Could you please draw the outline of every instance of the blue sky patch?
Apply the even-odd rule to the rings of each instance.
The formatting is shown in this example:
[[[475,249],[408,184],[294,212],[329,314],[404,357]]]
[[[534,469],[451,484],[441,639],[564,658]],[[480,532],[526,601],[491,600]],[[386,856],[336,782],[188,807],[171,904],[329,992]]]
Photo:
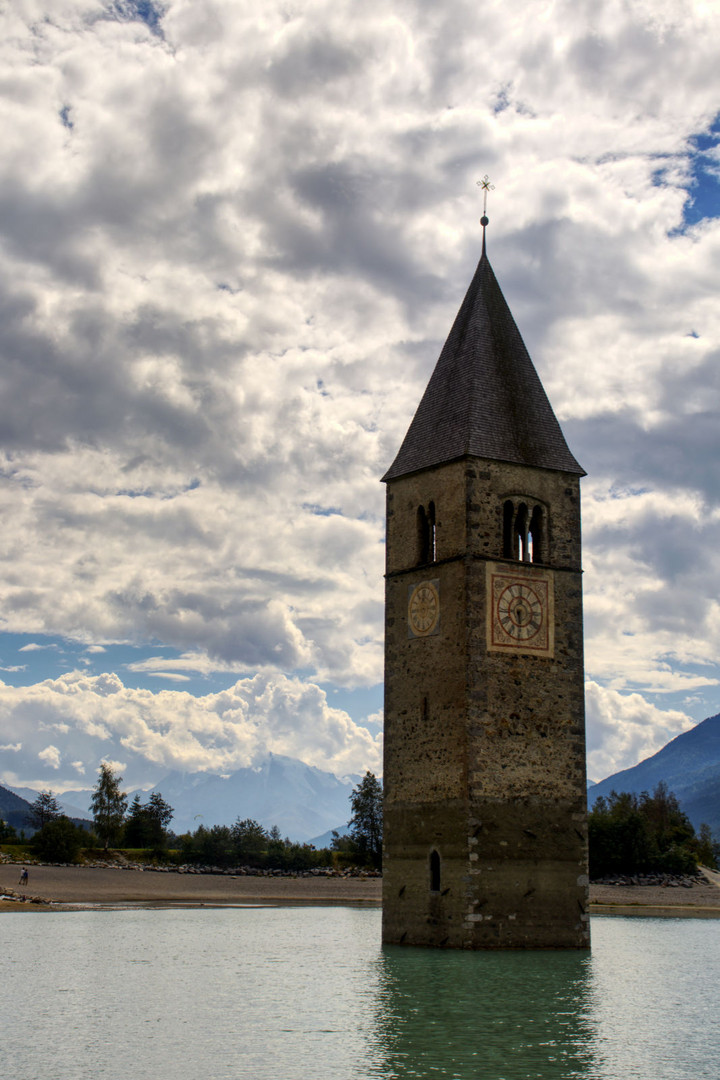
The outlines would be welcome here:
[[[112,12],[119,21],[139,21],[145,23],[157,36],[163,36],[160,24],[166,9],[163,5],[156,3],[151,0],[115,0],[111,8]]]
[[[152,690],[180,690],[199,696],[219,692],[233,685],[243,674],[227,671],[203,673],[174,664],[166,666],[163,662],[177,661],[182,654],[177,649],[156,644],[136,646],[125,643],[91,645],[58,636],[4,633],[0,635],[0,681],[12,686],[28,686],[47,679],[56,679],[74,670],[82,670],[92,677],[114,671],[126,687]],[[148,670],[133,670],[139,664],[146,664],[150,659],[158,661]]]
[[[694,135],[689,139],[690,155],[690,178],[687,198],[684,209],[684,227],[695,225],[703,220],[720,217],[720,113],[715,119],[707,132]]]

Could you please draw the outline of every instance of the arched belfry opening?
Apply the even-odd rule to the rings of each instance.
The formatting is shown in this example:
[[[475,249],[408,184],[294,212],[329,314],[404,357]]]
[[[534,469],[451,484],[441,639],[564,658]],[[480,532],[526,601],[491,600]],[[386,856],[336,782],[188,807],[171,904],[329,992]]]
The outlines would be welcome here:
[[[528,546],[529,562],[543,563],[543,512],[540,506],[536,505],[533,509],[528,530]]]
[[[513,557],[513,530],[515,511],[513,500],[506,500],[504,504],[503,513],[503,556],[508,559]]]
[[[528,539],[527,532],[528,512],[526,503],[522,502],[518,508],[515,521],[514,534],[514,556],[519,561],[528,561]]]
[[[503,557],[521,562],[542,563],[547,561],[547,537],[546,532],[547,514],[542,505],[524,497],[517,497],[513,499],[506,499],[503,504],[503,541],[502,545]]]

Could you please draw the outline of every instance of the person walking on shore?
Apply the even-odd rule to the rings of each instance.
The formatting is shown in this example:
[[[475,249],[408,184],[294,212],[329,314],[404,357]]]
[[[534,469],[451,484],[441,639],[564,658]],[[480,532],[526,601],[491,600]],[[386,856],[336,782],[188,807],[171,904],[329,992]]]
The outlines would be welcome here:
[[[27,868],[23,867],[19,882],[20,885],[27,885],[29,878],[29,874]]]

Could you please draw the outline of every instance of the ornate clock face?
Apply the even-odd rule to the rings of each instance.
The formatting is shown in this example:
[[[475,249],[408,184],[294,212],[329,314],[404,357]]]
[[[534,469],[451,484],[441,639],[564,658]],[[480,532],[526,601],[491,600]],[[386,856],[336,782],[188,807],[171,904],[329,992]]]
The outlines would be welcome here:
[[[439,624],[440,609],[439,586],[439,581],[424,581],[409,589],[408,612],[408,632],[410,636],[425,637],[438,632]]]
[[[545,616],[543,604],[536,591],[528,584],[516,581],[504,588],[497,601],[498,618],[504,630],[510,637],[520,641],[528,641],[536,637],[541,629]]]
[[[547,571],[532,571],[527,568],[515,570],[495,564],[488,564],[488,647],[495,651],[522,651],[551,656],[554,650],[553,603],[553,574]]]

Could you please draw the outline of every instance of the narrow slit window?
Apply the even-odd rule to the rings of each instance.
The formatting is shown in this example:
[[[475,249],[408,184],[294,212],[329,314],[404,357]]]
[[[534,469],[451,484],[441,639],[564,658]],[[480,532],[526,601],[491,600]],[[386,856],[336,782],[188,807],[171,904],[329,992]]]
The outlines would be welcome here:
[[[417,512],[418,553],[418,562],[422,564],[429,561],[429,538],[428,519],[424,506],[419,506]]]
[[[428,533],[429,561],[434,563],[437,558],[437,550],[436,545],[437,541],[436,528],[436,518],[435,503],[431,501],[428,508]]]

